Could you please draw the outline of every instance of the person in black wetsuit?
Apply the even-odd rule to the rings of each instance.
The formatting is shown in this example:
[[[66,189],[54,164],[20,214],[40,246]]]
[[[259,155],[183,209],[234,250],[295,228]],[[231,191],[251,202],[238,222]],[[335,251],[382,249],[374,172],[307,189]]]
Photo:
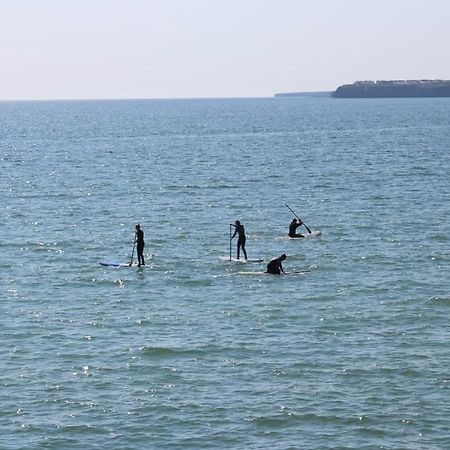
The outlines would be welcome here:
[[[139,224],[137,224],[135,228],[136,229],[135,236],[135,244],[137,244],[137,250],[138,266],[145,265],[143,253],[145,244],[144,239],[144,233],[141,229]]]
[[[280,275],[281,273],[285,273],[282,266],[282,261],[286,260],[287,256],[286,254],[282,254],[282,255],[278,257],[271,260],[267,265],[267,269],[266,273]]]
[[[240,250],[242,247],[242,250],[244,254],[245,259],[247,259],[247,254],[245,248],[246,239],[244,227],[240,222],[239,220],[236,220],[234,225],[236,229],[232,237],[230,238],[233,239],[238,233],[237,250],[237,259],[241,258],[240,257]]]
[[[289,232],[288,236],[292,238],[293,237],[300,237],[298,238],[305,237],[301,234],[297,234],[296,232],[296,229],[303,224],[303,222],[295,218],[294,218],[290,224],[289,227]]]

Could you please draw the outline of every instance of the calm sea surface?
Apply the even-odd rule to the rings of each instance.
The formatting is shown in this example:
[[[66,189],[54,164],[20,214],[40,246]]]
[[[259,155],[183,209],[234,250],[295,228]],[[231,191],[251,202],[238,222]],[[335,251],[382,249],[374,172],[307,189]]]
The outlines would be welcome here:
[[[450,449],[450,99],[343,100],[312,98],[304,99],[42,102],[0,102],[0,448],[5,449],[359,449]],[[219,260],[229,256],[230,223],[238,219],[245,225],[249,258],[264,258],[264,263],[238,264]],[[146,268],[103,268],[98,262],[105,259],[127,262],[131,259],[135,223],[140,223],[146,235]],[[287,240],[287,226],[293,217],[286,202],[312,230],[322,230],[319,239]],[[285,271],[304,273],[276,277],[263,273],[267,260],[286,252]]]

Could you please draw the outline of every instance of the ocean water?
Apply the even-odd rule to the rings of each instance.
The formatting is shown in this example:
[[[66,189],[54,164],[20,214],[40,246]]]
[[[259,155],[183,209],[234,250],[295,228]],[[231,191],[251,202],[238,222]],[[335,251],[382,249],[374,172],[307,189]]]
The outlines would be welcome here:
[[[0,448],[5,449],[163,449],[450,449],[450,282],[450,99],[341,100],[325,98],[279,99],[39,102],[0,102],[0,404]],[[229,256],[230,223],[238,219],[246,226],[248,257],[265,259],[263,263],[232,263],[218,259]],[[104,259],[131,261],[135,223],[140,223],[145,233],[146,268],[111,268],[98,265]],[[287,227],[293,217],[286,203],[314,230],[323,231],[319,239],[287,240]],[[303,273],[278,276],[263,274],[267,260],[286,252],[285,271]]]

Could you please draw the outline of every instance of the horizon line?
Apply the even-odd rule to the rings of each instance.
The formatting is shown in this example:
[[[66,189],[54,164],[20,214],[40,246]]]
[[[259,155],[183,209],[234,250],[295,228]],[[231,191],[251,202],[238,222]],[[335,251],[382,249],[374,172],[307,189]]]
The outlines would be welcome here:
[[[22,98],[24,99],[16,98],[0,98],[0,102],[33,102],[62,101],[60,102],[69,101],[130,101],[147,100],[151,101],[168,100],[210,100],[243,99],[263,99],[276,98],[280,94],[291,93],[310,94],[326,92],[333,92],[326,90],[315,90],[313,91],[290,91],[276,92],[270,96],[266,95],[258,96],[233,96],[189,97],[103,97],[69,98],[71,97],[63,98],[59,97],[51,98]]]
[[[168,100],[202,100],[233,99],[250,99],[269,98],[273,98],[273,96],[267,96],[237,97],[233,96],[231,97],[103,97],[69,98],[71,97],[63,98],[26,98],[22,99],[18,98],[4,99],[0,99],[0,102],[35,102],[58,101],[64,102],[65,101],[128,101],[147,100],[151,101]]]

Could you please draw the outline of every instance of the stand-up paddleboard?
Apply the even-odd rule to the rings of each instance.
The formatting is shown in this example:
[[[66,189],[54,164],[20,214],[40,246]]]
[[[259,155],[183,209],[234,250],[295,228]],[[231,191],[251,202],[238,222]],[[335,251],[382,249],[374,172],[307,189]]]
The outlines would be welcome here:
[[[244,263],[254,263],[263,262],[263,259],[253,259],[249,258],[249,259],[242,258],[238,259],[235,257],[230,258],[229,256],[220,256],[219,259],[221,261],[227,262]]]
[[[100,265],[106,267],[124,268],[128,267],[146,267],[144,266],[139,266],[135,263],[134,263],[130,266],[130,264],[128,263],[122,263],[115,261],[108,260],[104,260],[99,262]]]
[[[235,273],[235,275],[244,275],[253,276],[270,275],[274,275],[282,277],[283,276],[294,276],[305,275],[310,274],[310,271],[294,271],[282,273],[280,275],[276,274],[269,274],[268,272],[264,271],[240,271]]]
[[[311,231],[311,233],[302,233],[297,237],[289,237],[288,235],[288,239],[298,239],[313,238],[321,235],[321,231],[319,230],[315,230],[317,231]]]

